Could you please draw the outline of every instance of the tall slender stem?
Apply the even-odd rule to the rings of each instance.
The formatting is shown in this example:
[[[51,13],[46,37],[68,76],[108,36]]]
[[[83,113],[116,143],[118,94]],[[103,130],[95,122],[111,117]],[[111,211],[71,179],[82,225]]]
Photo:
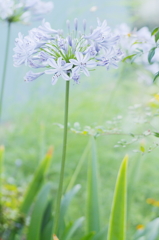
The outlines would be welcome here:
[[[11,23],[9,22],[8,21],[7,35],[6,46],[5,53],[4,62],[4,66],[3,70],[2,79],[0,91],[0,120],[1,122],[2,114],[3,98],[4,92],[5,83],[6,75],[7,64],[8,52],[9,48],[10,32],[10,27]]]
[[[61,165],[60,178],[58,190],[57,197],[55,213],[55,218],[54,233],[57,234],[59,225],[60,211],[61,200],[62,196],[63,184],[64,175],[65,165],[66,154],[67,138],[67,134],[68,120],[68,116],[69,98],[69,81],[66,81],[66,85],[65,100],[65,105],[64,122],[64,126],[63,143],[62,160]]]

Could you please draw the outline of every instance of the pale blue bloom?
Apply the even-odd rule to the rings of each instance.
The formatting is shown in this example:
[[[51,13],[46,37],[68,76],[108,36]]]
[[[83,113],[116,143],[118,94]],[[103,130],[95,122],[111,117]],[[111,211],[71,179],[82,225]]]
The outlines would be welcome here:
[[[36,52],[35,48],[36,50],[37,45],[35,41],[33,40],[28,36],[23,38],[22,34],[20,32],[19,34],[19,38],[16,39],[15,44],[16,42],[16,47],[13,49],[15,53],[15,55],[13,55],[14,62],[14,66],[19,66],[23,64],[27,65],[28,61],[31,61],[32,57],[32,55]]]
[[[8,18],[12,16],[14,12],[14,1],[12,0],[0,0],[0,18],[4,19],[3,20]]]
[[[79,85],[80,74],[76,71],[75,70],[75,69],[72,70],[72,74],[70,78],[71,79],[73,79],[77,85],[78,83]]]
[[[74,21],[75,31],[74,29],[72,34],[70,31],[70,24],[67,20],[67,24],[69,29],[69,34],[64,38],[62,30],[56,30],[52,29],[49,23],[43,20],[42,25],[29,31],[29,36],[23,37],[20,33],[15,43],[16,47],[14,49],[15,55],[13,56],[14,60],[14,65],[19,66],[25,64],[33,68],[45,68],[44,73],[53,75],[52,80],[53,86],[57,81],[60,76],[65,80],[72,80],[78,84],[82,73],[83,73],[87,76],[91,75],[89,69],[95,68],[99,66],[106,66],[107,70],[111,66],[117,68],[118,64],[122,57],[122,52],[118,49],[117,44],[119,37],[112,34],[110,29],[107,25],[106,20],[101,23],[98,19],[98,25],[92,32],[89,36],[85,36],[86,22],[83,23],[84,33],[77,32],[78,28],[78,22],[76,18]],[[30,73],[28,76],[35,76]],[[34,2],[37,0],[33,0],[33,4]]]
[[[74,25],[76,33],[77,32],[78,26],[78,19],[76,17],[74,20]]]
[[[93,68],[97,66],[95,65],[97,65],[95,61],[91,60],[90,59],[90,54],[88,53],[84,56],[81,52],[77,52],[75,53],[76,59],[70,59],[70,61],[74,66],[75,64],[74,71],[78,72],[82,71],[86,76],[89,76],[90,75],[88,69],[86,68]]]
[[[48,62],[46,61],[50,58],[54,58],[52,57],[47,53],[43,51],[41,51],[40,53],[39,51],[38,58],[40,61],[41,62]]]
[[[97,55],[97,49],[95,45],[90,45],[92,46],[88,47],[84,53],[87,54],[85,53],[89,53],[90,57],[93,57]]]
[[[105,55],[100,58],[97,58],[98,62],[99,61],[97,65],[100,66],[105,66],[107,70],[109,70],[111,65],[114,68],[118,68],[118,63],[121,59],[123,55],[123,54],[119,48],[116,52],[112,47],[111,49],[107,50],[105,50]]]
[[[55,39],[50,35],[49,35],[45,32],[39,29],[35,28],[33,28],[33,29],[29,31],[29,36],[37,42],[51,40]]]
[[[52,29],[50,23],[49,22],[45,22],[45,18],[42,22],[42,25],[38,27],[38,29],[44,32],[51,34],[57,34],[58,32],[58,30],[56,30]]]
[[[30,71],[28,72],[27,72],[24,78],[24,79],[26,82],[30,82],[33,81],[39,77],[44,74],[44,72],[36,73],[35,73],[31,71]]]
[[[110,28],[109,26],[108,28],[106,21],[102,21],[104,22],[99,24],[99,19],[98,21],[98,27],[95,29],[93,31],[89,36],[85,36],[86,39],[88,39],[96,41],[98,43],[103,41],[107,38],[106,37],[110,36],[111,29]]]
[[[52,1],[47,2],[39,0],[18,0],[20,1],[14,0],[0,0],[0,19],[12,22],[18,22],[27,23],[31,21],[31,20],[35,20],[42,19],[44,15],[45,14],[53,10],[53,5]]]
[[[50,12],[51,10],[52,12],[53,6],[53,2],[49,1],[50,2],[45,2],[38,0],[36,0],[35,3],[36,4],[33,4],[30,8],[31,12],[32,10],[33,15],[37,15],[41,17],[39,18],[42,18],[42,16],[40,16]]]
[[[86,20],[84,18],[83,23],[83,28],[85,34],[86,28]]]
[[[61,57],[57,59],[57,63],[54,59],[48,59],[48,65],[52,67],[52,69],[46,70],[45,71],[46,74],[54,74],[54,76],[52,78],[52,83],[53,85],[56,84],[57,81],[60,76],[65,80],[70,80],[70,78],[67,74],[66,71],[72,68],[72,64],[70,63],[64,63],[66,62],[62,61],[62,57]]]

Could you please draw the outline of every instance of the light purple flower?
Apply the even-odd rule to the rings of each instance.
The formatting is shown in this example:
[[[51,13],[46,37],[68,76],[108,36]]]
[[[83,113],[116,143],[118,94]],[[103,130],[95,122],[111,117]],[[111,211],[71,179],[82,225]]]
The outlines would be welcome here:
[[[26,82],[30,82],[36,79],[45,73],[43,72],[39,73],[35,73],[31,71],[30,71],[28,72],[27,72],[24,78],[24,79]]]
[[[116,52],[112,47],[111,49],[107,50],[105,50],[105,55],[100,58],[97,58],[98,62],[99,61],[97,65],[100,66],[106,66],[106,67],[108,71],[111,65],[114,68],[118,68],[118,63],[121,59],[123,55],[123,54],[119,48]]]
[[[33,13],[33,14],[38,15],[43,15],[50,12],[51,10],[52,12],[53,6],[53,2],[49,1],[50,2],[44,2],[39,0],[33,7],[32,9]]]
[[[90,55],[88,52],[84,57],[83,54],[80,52],[76,52],[75,55],[77,60],[73,59],[70,59],[70,61],[74,66],[75,64],[74,71],[78,72],[82,71],[86,76],[89,76],[90,75],[88,69],[86,68],[93,68],[97,65],[95,61],[91,60],[90,59]]]
[[[29,31],[29,36],[37,42],[40,42],[49,40],[53,40],[54,38],[50,35],[49,35],[45,32],[37,28],[33,28],[33,29]]]
[[[45,22],[45,18],[42,22],[42,25],[38,27],[38,29],[44,32],[52,34],[56,34],[59,32],[56,30],[52,29],[50,23],[49,22]]]
[[[31,21],[32,20],[38,20],[43,18],[44,14],[48,13],[48,12],[52,11],[53,7],[53,5],[52,1],[47,2],[39,0],[18,0],[20,1],[14,0],[0,0],[0,19],[8,21],[27,23]]]
[[[80,77],[83,72],[86,76],[90,75],[89,69],[93,69],[97,66],[106,66],[107,70],[111,66],[116,68],[118,64],[122,57],[122,52],[116,46],[119,39],[119,36],[112,34],[109,27],[107,25],[106,21],[100,22],[98,19],[98,25],[92,32],[89,36],[85,36],[85,20],[84,23],[84,33],[77,32],[78,28],[78,21],[76,18],[74,22],[75,29],[72,34],[70,31],[70,25],[68,22],[69,33],[65,38],[61,30],[55,30],[51,28],[50,23],[44,21],[43,19],[42,25],[37,28],[35,28],[30,31],[28,36],[24,37],[20,34],[16,40],[14,50],[15,54],[13,57],[15,66],[19,66],[23,64],[27,65],[33,68],[45,68],[44,74],[53,74],[52,81],[53,86],[57,81],[60,76],[65,80],[72,80],[78,84]],[[28,0],[32,7],[40,0]],[[29,72],[29,79],[34,79],[34,75]]]
[[[96,41],[97,43],[102,42],[109,36],[111,31],[110,27],[107,26],[107,24],[106,20],[104,21],[102,22],[104,23],[100,23],[99,18],[98,20],[98,27],[92,31],[94,32],[90,33],[92,34],[88,36],[85,36],[86,39],[88,39]]]
[[[72,64],[70,63],[65,63],[62,61],[62,57],[58,58],[57,62],[53,59],[48,59],[48,65],[52,67],[54,69],[45,70],[45,73],[48,74],[54,74],[54,76],[52,78],[52,83],[53,85],[56,84],[57,81],[60,76],[65,80],[70,80],[70,78],[66,73],[66,71],[72,68]]]
[[[72,72],[70,79],[73,79],[76,84],[79,84],[80,74],[76,71],[73,69]]]
[[[15,67],[19,66],[23,64],[27,65],[28,61],[30,61],[32,59],[32,55],[37,51],[35,50],[37,46],[36,42],[33,40],[28,36],[23,38],[22,34],[20,32],[19,34],[19,38],[17,38],[15,42],[16,44],[15,48],[13,49],[15,53],[15,55],[13,55],[14,65]]]
[[[14,9],[14,1],[12,0],[0,0],[0,18],[4,19],[3,20],[7,18],[8,18],[13,15]]]

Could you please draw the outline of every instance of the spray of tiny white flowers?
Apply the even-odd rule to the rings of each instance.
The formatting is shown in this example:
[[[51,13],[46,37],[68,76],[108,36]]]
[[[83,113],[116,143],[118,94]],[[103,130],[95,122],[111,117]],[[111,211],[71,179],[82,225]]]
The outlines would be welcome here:
[[[18,0],[20,1],[14,0],[0,0],[0,19],[5,21],[12,22],[17,22],[28,23],[32,20],[36,20],[43,19],[44,15],[45,14],[50,12],[53,8],[53,3],[52,1],[46,2],[39,0]]]
[[[112,34],[110,27],[107,26],[106,20],[101,23],[99,19],[97,19],[98,25],[90,34],[85,34],[86,28],[86,20],[83,21],[83,33],[78,32],[78,21],[76,18],[74,21],[74,28],[72,32],[70,30],[70,23],[68,20],[67,22],[69,33],[67,37],[63,36],[63,30],[56,30],[52,29],[49,23],[43,20],[42,25],[29,31],[29,35],[24,37],[20,32],[18,37],[15,41],[15,45],[14,51],[15,53],[13,57],[14,61],[14,66],[18,67],[19,66],[24,64],[32,68],[46,68],[41,72],[35,72],[30,71],[24,76],[25,81],[29,82],[34,80],[40,76],[44,74],[52,74],[52,84],[54,85],[61,76],[65,81],[73,79],[78,84],[82,72],[87,76],[91,75],[89,71],[94,69],[98,66],[105,66],[107,70],[111,67],[118,68],[118,63],[121,59],[123,55],[117,44],[120,36]]]

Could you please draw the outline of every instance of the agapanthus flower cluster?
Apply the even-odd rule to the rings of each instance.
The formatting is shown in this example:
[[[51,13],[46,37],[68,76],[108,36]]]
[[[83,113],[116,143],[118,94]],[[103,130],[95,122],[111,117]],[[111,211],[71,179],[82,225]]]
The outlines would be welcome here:
[[[52,1],[46,2],[39,0],[0,0],[0,19],[3,20],[10,22],[19,22],[28,23],[32,20],[36,20],[43,19],[44,15],[45,14],[50,12],[53,8],[53,3]]]
[[[15,54],[13,57],[14,61],[14,66],[18,67],[19,66],[24,64],[32,68],[44,68],[44,70],[39,72],[34,72],[30,71],[25,75],[24,79],[28,82],[32,81],[44,74],[52,74],[52,84],[54,85],[57,81],[60,76],[65,80],[69,80],[73,79],[78,84],[80,77],[83,72],[86,76],[90,76],[90,70],[94,69],[98,66],[105,66],[107,70],[111,67],[118,68],[118,63],[122,57],[122,51],[116,46],[119,40],[119,36],[111,33],[111,29],[107,25],[106,20],[101,23],[98,19],[98,26],[88,34],[85,33],[86,29],[86,20],[83,21],[83,33],[78,33],[78,22],[76,18],[74,21],[74,30],[70,32],[70,24],[68,20],[67,22],[69,33],[67,37],[64,37],[62,30],[56,30],[52,29],[49,23],[43,20],[42,25],[29,31],[29,35],[24,37],[20,32],[18,37],[15,41],[15,46],[14,50]]]
[[[149,70],[154,73],[159,70],[159,45],[155,40],[155,36],[151,34],[150,30],[146,27],[142,27],[142,28],[138,30],[134,28],[135,29],[131,29],[128,25],[124,24],[122,24],[115,30],[115,34],[119,34],[120,36],[120,45],[124,52],[125,56],[136,62],[137,64],[141,64],[143,65]],[[151,49],[155,49],[155,53],[150,64],[148,60]]]

